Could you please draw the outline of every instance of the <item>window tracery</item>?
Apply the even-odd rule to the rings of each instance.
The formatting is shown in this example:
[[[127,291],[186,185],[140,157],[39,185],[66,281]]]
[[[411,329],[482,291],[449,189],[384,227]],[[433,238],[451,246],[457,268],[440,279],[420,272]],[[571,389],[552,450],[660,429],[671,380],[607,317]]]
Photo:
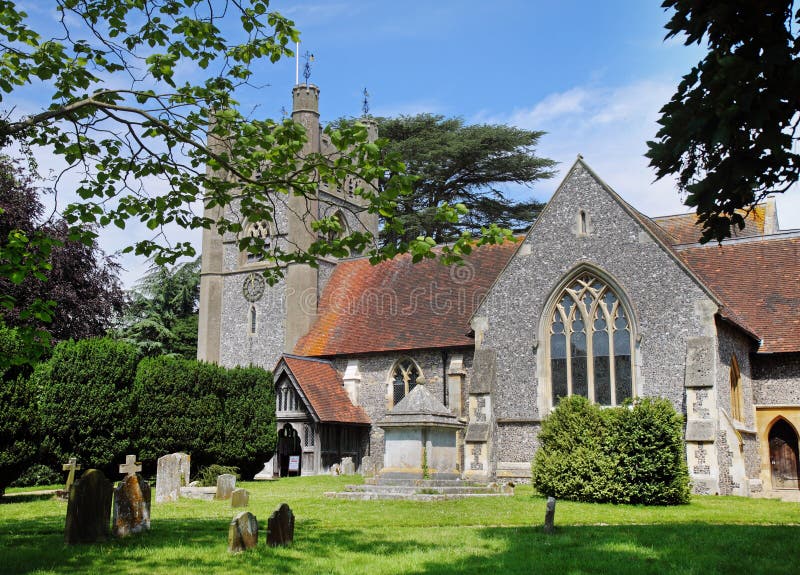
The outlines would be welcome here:
[[[263,250],[270,250],[272,247],[272,239],[268,222],[251,222],[246,227],[244,231],[245,237],[256,238],[263,241]],[[263,261],[263,255],[247,252],[247,263],[254,263]]]
[[[552,401],[554,406],[562,396],[581,395],[600,405],[618,405],[633,396],[632,375],[632,332],[630,320],[619,298],[607,284],[592,274],[585,273],[579,276],[566,287],[557,300],[550,323],[550,368]]]
[[[396,363],[392,373],[392,389],[393,405],[395,405],[400,401],[419,384],[423,383],[422,375],[417,365],[410,359],[406,358]]]

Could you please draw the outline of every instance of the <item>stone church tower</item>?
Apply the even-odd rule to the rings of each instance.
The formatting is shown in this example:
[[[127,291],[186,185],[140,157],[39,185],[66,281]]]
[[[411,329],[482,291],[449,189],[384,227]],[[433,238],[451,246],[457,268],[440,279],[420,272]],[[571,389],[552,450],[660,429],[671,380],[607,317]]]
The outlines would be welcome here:
[[[338,261],[334,257],[317,258],[318,267],[302,264],[292,264],[285,270],[283,278],[274,286],[266,285],[262,273],[271,263],[239,251],[235,234],[219,235],[215,229],[203,231],[198,344],[198,359],[226,366],[254,364],[271,370],[284,352],[292,352],[298,339],[307,333],[316,319],[319,296]],[[322,187],[315,198],[278,194],[274,198],[274,222],[243,222],[243,233],[263,238],[268,246],[279,247],[285,251],[306,250],[318,237],[309,224],[316,218],[336,216],[346,231],[367,231],[377,235],[377,216],[366,212],[366,202],[352,193],[358,183],[349,180],[340,188]],[[305,127],[307,140],[302,152],[303,157],[313,153],[334,157],[337,152],[322,129],[319,117],[319,87],[301,83],[293,88],[292,119]],[[370,142],[377,138],[377,126],[367,118]],[[237,204],[228,207],[228,217],[237,217]],[[220,208],[206,209],[206,217],[214,217]]]

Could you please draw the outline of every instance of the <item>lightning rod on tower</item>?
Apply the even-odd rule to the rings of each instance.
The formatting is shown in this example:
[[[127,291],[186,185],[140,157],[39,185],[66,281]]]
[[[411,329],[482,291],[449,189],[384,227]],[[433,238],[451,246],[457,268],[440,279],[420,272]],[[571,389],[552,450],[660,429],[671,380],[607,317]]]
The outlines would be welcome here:
[[[365,87],[362,92],[363,96],[362,105],[363,116],[365,117],[369,116],[369,97],[370,95]]]

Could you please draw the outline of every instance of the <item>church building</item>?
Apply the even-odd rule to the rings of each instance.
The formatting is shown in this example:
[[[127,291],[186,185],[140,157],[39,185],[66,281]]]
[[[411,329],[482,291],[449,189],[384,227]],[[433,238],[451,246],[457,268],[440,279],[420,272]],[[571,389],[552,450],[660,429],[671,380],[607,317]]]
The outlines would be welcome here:
[[[431,455],[440,447],[454,458],[448,474],[480,480],[524,480],[529,477],[541,422],[562,397],[578,394],[606,407],[649,396],[667,397],[685,418],[686,457],[695,493],[767,496],[783,490],[798,490],[798,438],[800,423],[800,230],[781,230],[772,198],[749,212],[744,229],[722,243],[697,244],[700,231],[693,214],[648,218],[629,205],[579,157],[527,234],[515,242],[479,247],[458,267],[427,260],[413,265],[407,255],[373,266],[364,258],[319,258],[318,267],[294,264],[276,286],[266,286],[260,273],[267,264],[239,252],[235,237],[204,234],[198,358],[228,366],[253,364],[274,370],[279,440],[276,471],[286,475],[289,456],[299,456],[300,474],[324,473],[347,456],[361,469],[437,472]],[[306,246],[315,238],[303,218],[336,215],[345,229],[377,232],[378,222],[347,189],[323,189],[302,218],[293,198],[277,201],[275,223],[248,222],[245,231],[281,245]],[[295,86],[293,117],[309,131],[307,151],[326,151],[329,146],[319,128],[318,89],[312,85]],[[424,436],[422,460],[393,459],[386,446],[410,442],[420,425],[436,425],[440,435]]]

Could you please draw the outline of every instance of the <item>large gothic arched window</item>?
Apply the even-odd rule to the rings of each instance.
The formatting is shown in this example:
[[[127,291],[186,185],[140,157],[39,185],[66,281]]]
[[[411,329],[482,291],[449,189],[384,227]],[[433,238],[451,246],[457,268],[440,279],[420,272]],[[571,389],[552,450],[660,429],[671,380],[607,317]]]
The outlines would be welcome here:
[[[631,322],[619,298],[607,284],[591,274],[584,273],[571,282],[558,297],[550,322],[550,338],[549,345],[552,399],[555,406],[560,398],[573,395],[581,395],[600,405],[618,405],[633,395],[631,351],[633,347]]]

